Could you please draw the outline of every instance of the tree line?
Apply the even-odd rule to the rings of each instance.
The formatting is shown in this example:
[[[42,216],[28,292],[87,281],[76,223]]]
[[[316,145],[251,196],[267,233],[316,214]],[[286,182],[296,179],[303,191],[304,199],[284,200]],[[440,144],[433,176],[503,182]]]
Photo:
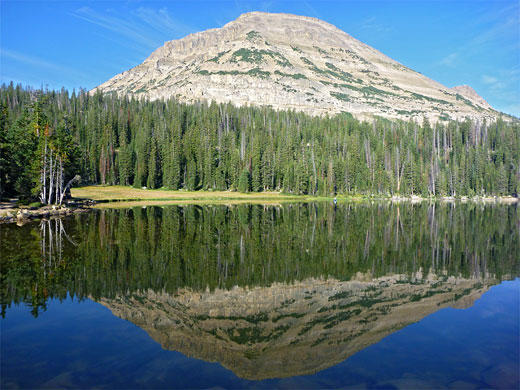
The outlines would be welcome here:
[[[98,93],[38,90],[11,85],[0,87],[1,118],[0,123],[0,197],[38,198],[44,203],[59,203],[71,181],[81,175],[82,183],[131,185],[137,187],[197,190],[268,191],[331,196],[336,194],[450,196],[497,195],[517,195],[520,189],[520,123],[499,120],[492,123],[473,121],[440,123],[392,121],[380,118],[360,122],[347,113],[329,117],[314,117],[292,111],[277,111],[270,108],[236,107],[230,104],[180,103],[174,99],[153,102]]]

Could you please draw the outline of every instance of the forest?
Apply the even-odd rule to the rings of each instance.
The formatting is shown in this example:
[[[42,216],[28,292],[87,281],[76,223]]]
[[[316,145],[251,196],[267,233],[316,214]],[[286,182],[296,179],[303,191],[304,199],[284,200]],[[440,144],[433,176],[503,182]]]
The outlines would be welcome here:
[[[244,192],[277,191],[294,194],[309,194],[323,196],[344,195],[408,195],[431,196],[518,195],[520,188],[520,125],[518,121],[474,122],[468,120],[461,122],[416,123],[378,118],[360,122],[347,113],[329,117],[313,117],[293,111],[277,111],[271,108],[236,107],[230,104],[181,103],[172,98],[166,101],[149,101],[98,93],[39,90],[11,84],[0,87],[0,198],[16,197],[37,200],[44,204],[59,203],[73,183],[113,185],[118,184],[138,187],[195,190],[227,190]]]

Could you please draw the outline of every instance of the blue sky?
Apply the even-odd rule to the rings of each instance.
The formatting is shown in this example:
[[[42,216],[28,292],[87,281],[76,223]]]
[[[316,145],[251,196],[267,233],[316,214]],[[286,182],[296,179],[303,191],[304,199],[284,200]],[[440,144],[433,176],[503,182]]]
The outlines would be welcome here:
[[[91,89],[119,73],[138,65],[154,50],[167,41],[181,38],[191,33],[222,26],[245,12],[255,11],[284,12],[315,17],[330,23],[403,64],[449,87],[464,84],[470,85],[496,109],[520,117],[520,1],[490,0],[433,0],[387,0],[255,1],[178,0],[162,1],[119,0],[115,1],[48,1],[0,0],[0,82],[13,82],[36,87],[46,86],[51,89]]]

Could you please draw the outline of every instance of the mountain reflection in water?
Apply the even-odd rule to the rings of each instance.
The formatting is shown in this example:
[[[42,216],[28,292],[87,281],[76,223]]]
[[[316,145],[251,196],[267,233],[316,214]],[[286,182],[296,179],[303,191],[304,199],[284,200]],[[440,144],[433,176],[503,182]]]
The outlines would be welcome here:
[[[100,303],[109,308],[114,315],[130,321],[143,329],[165,349],[179,351],[188,356],[221,363],[240,377],[257,380],[261,379],[293,376],[313,373],[334,365],[390,334],[438,310],[449,306],[459,308],[471,306],[496,280],[470,279],[430,275],[425,279],[419,274],[410,279],[403,274],[371,279],[369,275],[357,275],[356,280],[349,281],[310,279],[290,284],[276,283],[269,287],[240,288],[203,292],[183,290],[174,295],[150,291],[116,299],[101,299]]]
[[[515,206],[464,204],[343,204],[313,203],[269,206],[247,205],[202,207],[194,205],[108,210],[21,226],[5,225],[0,227],[2,261],[1,300],[3,316],[9,316],[9,307],[14,303],[26,303],[36,318],[44,310],[50,298],[90,298],[109,308],[113,314],[139,326],[165,349],[179,351],[188,356],[221,363],[240,377],[254,380],[314,373],[334,365],[402,328],[446,307],[467,308],[494,284],[519,276],[519,209]]]

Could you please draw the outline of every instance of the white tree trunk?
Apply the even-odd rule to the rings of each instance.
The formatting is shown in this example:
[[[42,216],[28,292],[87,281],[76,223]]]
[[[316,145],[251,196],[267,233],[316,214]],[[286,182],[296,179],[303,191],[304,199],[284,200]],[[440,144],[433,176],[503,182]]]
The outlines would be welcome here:
[[[52,149],[50,149],[49,166],[49,190],[48,195],[47,204],[51,204],[52,196],[53,182],[54,178],[53,171],[53,162]]]
[[[40,201],[45,204],[46,196],[46,186],[47,176],[46,178],[47,170],[47,140],[45,140],[44,156],[43,161],[43,169],[42,178],[41,182],[42,186],[40,193]]]
[[[67,190],[75,181],[79,181],[81,176],[77,175],[72,179],[70,180],[62,191],[59,200],[59,204],[61,205],[63,201],[64,196]]]

